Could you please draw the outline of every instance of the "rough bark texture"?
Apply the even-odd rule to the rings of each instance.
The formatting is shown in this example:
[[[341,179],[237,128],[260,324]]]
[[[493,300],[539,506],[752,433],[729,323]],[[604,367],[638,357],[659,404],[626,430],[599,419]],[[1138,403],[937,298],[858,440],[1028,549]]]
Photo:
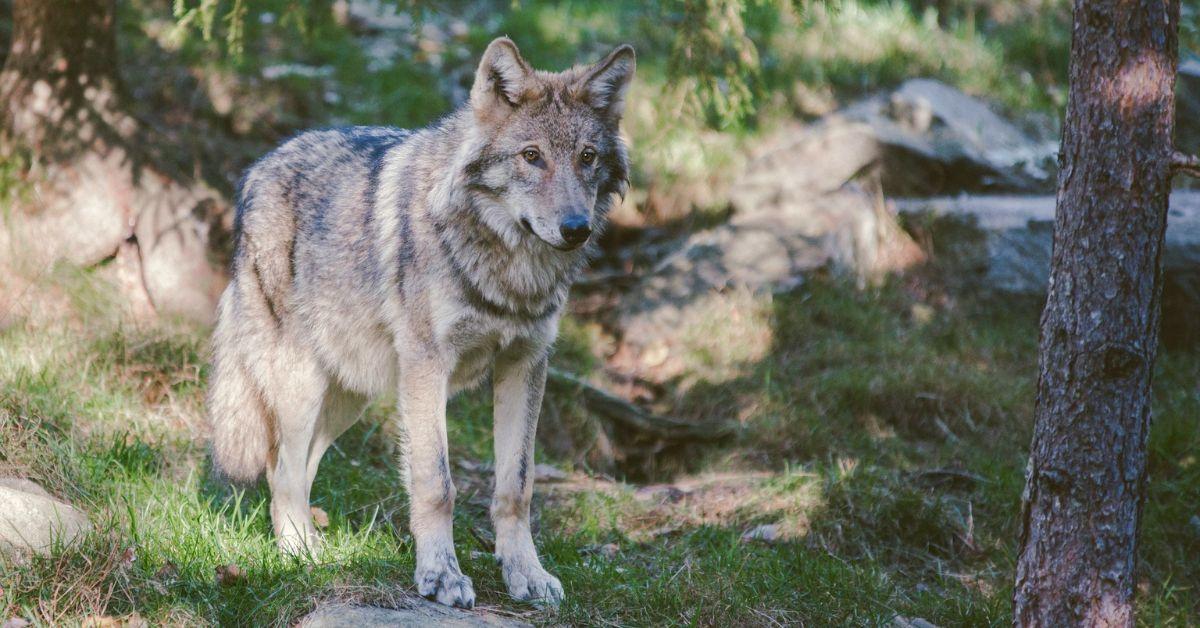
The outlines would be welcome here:
[[[118,256],[119,284],[134,291],[128,296],[136,314],[177,314],[208,321],[224,281],[209,253],[209,232],[219,227],[223,205],[215,192],[185,173],[171,153],[124,108],[115,41],[115,3],[111,0],[15,0],[12,5],[13,25],[12,42],[0,78],[0,159],[19,155],[30,162],[36,193],[0,227],[0,263],[37,272],[60,258],[85,266]]]
[[[1130,626],[1133,622],[1134,568],[1145,475],[1152,369],[1156,355],[1162,286],[1161,256],[1168,206],[1179,10],[1178,0],[1076,0],[1070,73],[1070,93],[1062,149],[1050,286],[1042,321],[1035,426],[1023,506],[1023,526],[1014,595],[1014,624],[1024,626]]]

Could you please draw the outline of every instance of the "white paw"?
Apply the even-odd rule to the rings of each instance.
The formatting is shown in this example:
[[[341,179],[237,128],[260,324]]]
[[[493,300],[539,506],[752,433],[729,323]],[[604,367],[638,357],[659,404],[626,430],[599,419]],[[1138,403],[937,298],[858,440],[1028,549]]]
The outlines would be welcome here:
[[[472,579],[462,574],[454,558],[444,558],[434,561],[434,565],[418,566],[414,574],[414,579],[419,594],[425,597],[436,599],[437,603],[460,608],[473,608],[475,600]]]
[[[539,566],[523,561],[515,561],[507,562],[501,559],[503,575],[509,593],[514,599],[532,602],[539,605],[558,606],[564,598],[564,592],[560,580]]]
[[[305,533],[293,529],[277,536],[277,543],[279,548],[283,553],[300,558],[312,558],[318,554],[322,544],[322,540],[320,536],[315,530]]]

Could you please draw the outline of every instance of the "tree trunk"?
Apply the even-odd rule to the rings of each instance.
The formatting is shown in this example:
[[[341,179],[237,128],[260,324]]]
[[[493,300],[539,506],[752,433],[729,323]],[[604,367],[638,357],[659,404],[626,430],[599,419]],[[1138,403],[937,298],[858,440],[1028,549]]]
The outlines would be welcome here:
[[[1050,287],[1041,325],[1035,428],[1023,501],[1023,525],[1014,594],[1014,624],[1022,626],[1131,626],[1133,622],[1134,568],[1145,478],[1153,364],[1156,358],[1162,285],[1160,255],[1166,223],[1171,163],[1179,0],[1076,0],[1070,68],[1070,93],[1062,147]]]
[[[15,0],[12,5],[13,27],[11,47],[0,75],[0,158],[22,158],[30,163],[30,178],[37,181],[37,194],[13,210],[11,219],[0,227],[0,263],[37,272],[60,258],[85,266],[115,257],[112,267],[136,314],[179,314],[199,320],[209,320],[224,280],[209,252],[209,233],[219,222],[223,206],[217,193],[185,174],[172,155],[126,110],[117,66],[115,0]]]

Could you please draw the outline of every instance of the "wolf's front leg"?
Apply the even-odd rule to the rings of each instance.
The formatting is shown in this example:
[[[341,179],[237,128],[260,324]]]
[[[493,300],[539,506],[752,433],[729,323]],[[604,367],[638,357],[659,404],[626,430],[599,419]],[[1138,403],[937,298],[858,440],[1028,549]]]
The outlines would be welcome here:
[[[414,578],[419,593],[447,605],[466,608],[473,607],[475,599],[472,581],[461,572],[456,556],[452,533],[452,517],[456,490],[451,480],[448,459],[445,415],[449,372],[437,359],[410,359],[401,362],[398,404],[405,435],[403,453],[406,483],[410,501],[410,529],[416,543],[416,566]]]
[[[494,396],[495,488],[491,509],[496,539],[496,555],[501,564],[504,580],[513,598],[557,605],[564,598],[561,582],[542,567],[533,542],[529,521],[534,471],[534,445],[536,428],[545,386],[547,363],[545,355],[539,351],[534,355],[498,356],[494,370]]]

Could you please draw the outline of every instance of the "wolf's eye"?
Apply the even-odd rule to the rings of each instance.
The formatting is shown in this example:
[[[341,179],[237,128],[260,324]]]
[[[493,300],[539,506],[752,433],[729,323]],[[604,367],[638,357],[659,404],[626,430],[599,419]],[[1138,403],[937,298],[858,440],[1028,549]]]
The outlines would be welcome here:
[[[591,165],[595,161],[596,155],[595,151],[589,148],[584,150],[581,154],[580,157],[581,162],[586,165]]]
[[[522,151],[522,155],[527,162],[532,163],[536,163],[540,158],[540,152],[536,149],[532,148],[528,148]]]

